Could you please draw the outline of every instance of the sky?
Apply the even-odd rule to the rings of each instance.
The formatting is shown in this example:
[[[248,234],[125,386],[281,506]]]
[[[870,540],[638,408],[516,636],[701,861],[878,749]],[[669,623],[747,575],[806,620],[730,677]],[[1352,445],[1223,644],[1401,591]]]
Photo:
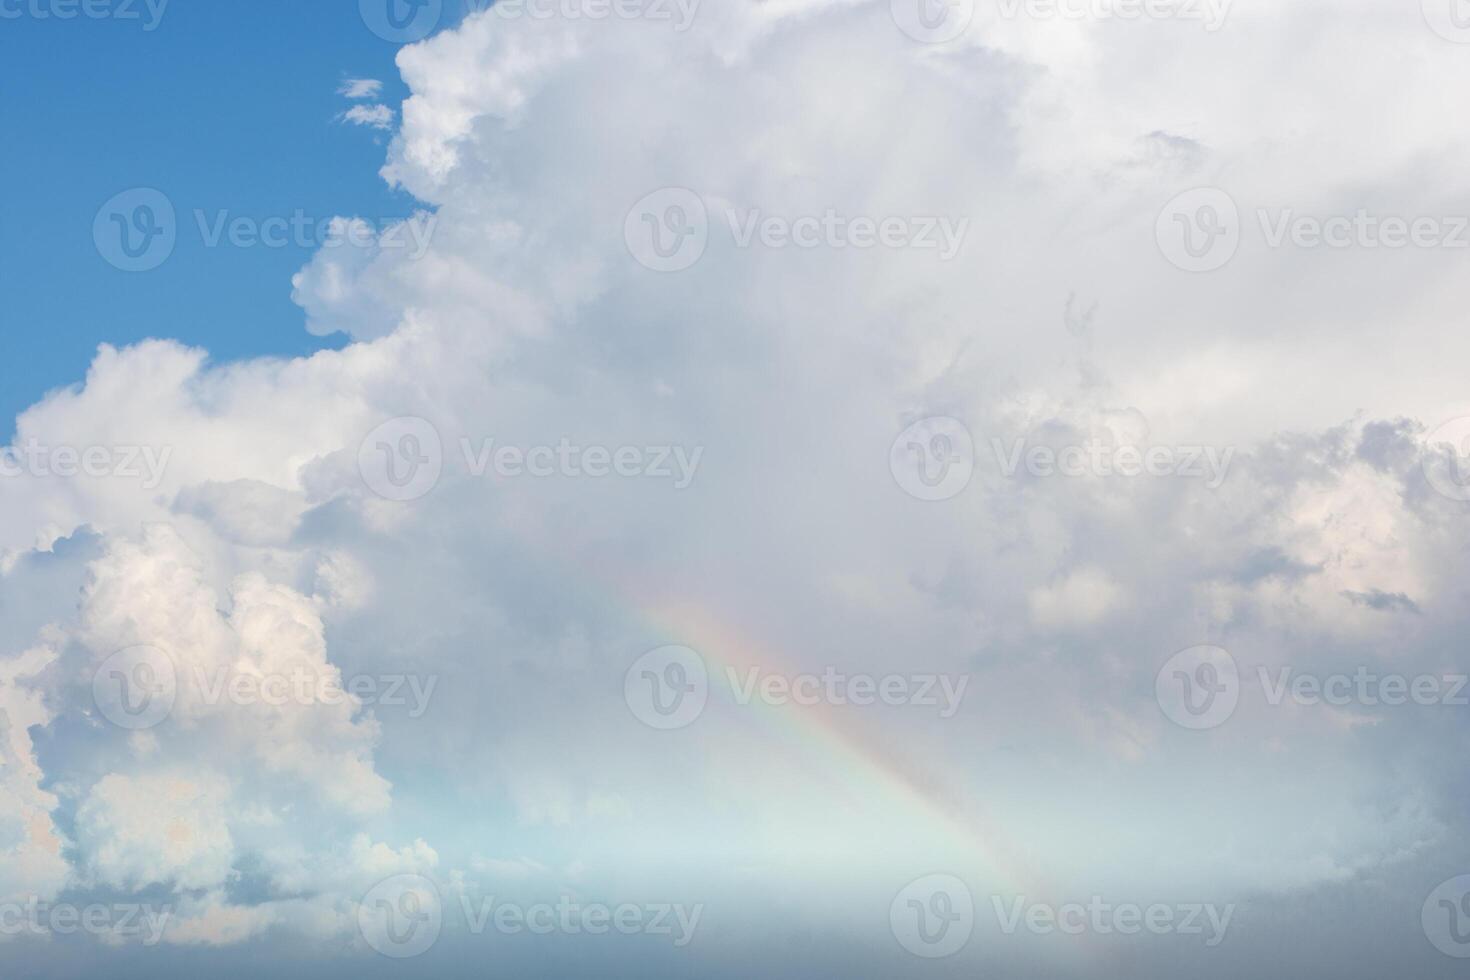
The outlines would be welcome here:
[[[264,355],[299,356],[337,343],[304,332],[299,309],[290,302],[290,278],[313,250],[291,239],[283,247],[209,248],[197,232],[184,238],[166,265],[147,277],[123,274],[98,256],[89,231],[93,214],[115,193],[137,186],[154,186],[173,198],[190,229],[198,229],[194,211],[203,209],[209,226],[225,211],[232,217],[304,214],[315,221],[346,213],[387,219],[411,212],[412,202],[376,177],[385,141],[380,131],[333,123],[344,110],[339,84],[348,77],[382,78],[392,96],[404,95],[392,64],[398,46],[370,32],[350,4],[296,4],[266,0],[246,14],[215,3],[169,3],[156,19],[142,2],[123,9],[138,18],[37,18],[23,4],[6,5],[28,15],[5,20],[0,42],[7,125],[27,136],[13,142],[0,161],[0,177],[10,189],[0,230],[7,296],[0,345],[0,413],[9,437],[15,416],[50,390],[73,383],[100,343],[121,345],[160,335],[206,346],[219,362]]]
[[[6,127],[0,311],[0,826],[0,973],[42,977],[696,976],[887,977],[1458,977],[1470,952],[1470,658],[1466,655],[1470,426],[1463,292],[1470,212],[1457,93],[1470,81],[1470,24],[1451,3],[870,0],[533,0],[222,5],[0,0],[0,67]]]

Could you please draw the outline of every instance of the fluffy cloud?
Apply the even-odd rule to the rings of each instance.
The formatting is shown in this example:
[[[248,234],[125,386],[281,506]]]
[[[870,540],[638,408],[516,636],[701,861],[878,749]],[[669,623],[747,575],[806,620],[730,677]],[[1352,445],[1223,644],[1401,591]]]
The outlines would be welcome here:
[[[427,874],[449,887],[574,867],[604,887],[732,894],[761,929],[860,930],[850,941],[888,956],[887,901],[907,879],[943,866],[975,876],[976,889],[1203,898],[1302,924],[1319,900],[1345,910],[1318,930],[1347,943],[1386,905],[1412,920],[1425,893],[1464,862],[1466,722],[1447,711],[1268,703],[1259,671],[1446,673],[1463,669],[1465,509],[1426,481],[1427,431],[1465,410],[1455,256],[1432,251],[1270,249],[1257,233],[1255,208],[1439,213],[1464,201],[1442,102],[1468,64],[1408,14],[1300,2],[1232,13],[1227,29],[981,16],[951,45],[920,45],[897,30],[886,3],[811,2],[710,7],[687,33],[646,21],[509,20],[486,12],[398,55],[410,95],[383,171],[437,219],[425,251],[375,244],[321,251],[293,282],[310,330],[350,334],[345,350],[220,366],[166,340],[100,352],[83,385],[52,395],[20,417],[17,442],[167,448],[163,480],[21,478],[0,483],[7,591],[81,596],[80,607],[19,613],[0,667],[0,881],[7,890],[154,886],[178,893],[177,943],[239,943],[276,927],[341,940],[363,891],[391,874]],[[970,674],[962,712],[747,710],[726,678],[752,665],[787,672]],[[380,704],[220,704],[203,684],[218,671],[335,678],[405,672],[445,680],[420,719]],[[508,477],[474,463],[494,447],[700,447],[703,464],[687,490],[650,478]],[[1158,213],[1177,192],[1213,183],[1234,195],[1247,226],[1239,255],[1224,270],[1191,276],[1168,263],[1153,238]],[[1205,734],[1172,725],[1155,702],[1155,675],[1173,652],[1206,642],[1230,649],[1248,682],[1232,720]],[[643,726],[623,701],[625,674],[641,653],[670,642],[698,649],[713,675],[706,714],[678,734]],[[92,675],[109,656],[143,643],[166,651],[179,675],[174,713],[157,729],[119,733],[92,705]],[[889,468],[890,445],[911,422],[941,414],[965,422],[977,448],[969,487],[938,504],[907,496]],[[775,246],[747,226],[921,218],[970,223],[954,257],[924,248]],[[1223,477],[1008,471],[1004,448],[1213,449]],[[704,255],[677,273],[645,268],[626,242],[633,205],[669,187],[693,193],[708,220]],[[443,465],[436,487],[406,504],[374,492],[370,462],[381,447]],[[1139,975],[1171,975],[1181,961],[1158,949]],[[1228,973],[1270,952],[1244,942]],[[1341,63],[1359,67],[1341,86],[1319,80]],[[1389,42],[1405,55],[1396,65],[1366,56]],[[424,425],[374,436],[404,416]],[[1061,956],[1053,976],[1085,973]]]
[[[91,858],[91,868],[99,882],[134,892],[154,882],[171,883],[182,889],[218,889],[229,876],[235,854],[225,812],[230,802],[228,785],[213,775],[151,773],[136,778],[115,774],[106,775],[93,786],[78,812],[80,841]]]
[[[11,903],[33,893],[49,900],[67,882],[71,870],[62,853],[62,838],[52,817],[58,801],[54,795],[41,789],[43,773],[36,761],[30,730],[34,726],[44,726],[52,720],[38,693],[21,686],[48,665],[50,658],[46,650],[37,648],[0,662],[0,750],[0,899]]]

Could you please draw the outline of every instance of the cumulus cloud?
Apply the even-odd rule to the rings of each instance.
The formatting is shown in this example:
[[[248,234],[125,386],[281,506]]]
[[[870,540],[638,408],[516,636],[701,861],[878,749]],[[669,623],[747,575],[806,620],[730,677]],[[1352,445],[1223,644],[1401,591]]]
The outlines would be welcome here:
[[[95,784],[78,810],[80,842],[90,856],[92,870],[99,882],[132,892],[154,882],[168,883],[185,890],[216,889],[226,883],[235,855],[225,813],[230,802],[228,786],[214,775],[150,773],[136,778],[110,773]]]
[[[52,655],[42,646],[0,662],[0,751],[0,845],[0,897],[10,903],[32,894],[48,899],[56,895],[69,880],[72,868],[62,854],[64,840],[52,817],[59,800],[41,787],[44,775],[36,760],[30,728],[48,724],[52,719],[39,694],[23,685],[48,665]]]
[[[1443,675],[1463,669],[1465,507],[1426,478],[1427,432],[1466,410],[1457,262],[1446,253],[1274,250],[1249,232],[1231,265],[1208,276],[1181,272],[1159,252],[1154,225],[1171,196],[1199,185],[1225,186],[1242,208],[1437,210],[1463,201],[1455,135],[1435,108],[1470,67],[1410,14],[1300,2],[1232,12],[1231,30],[999,18],[987,9],[950,45],[919,45],[896,28],[887,3],[811,2],[708,7],[685,33],[654,22],[476,15],[397,56],[410,95],[382,172],[438,222],[422,250],[374,242],[320,251],[292,282],[311,331],[349,335],[344,350],[224,365],[168,340],[100,350],[85,380],[23,413],[16,437],[57,445],[147,445],[172,451],[162,480],[0,480],[5,589],[81,599],[0,611],[9,646],[0,650],[0,890],[160,887],[180,904],[175,943],[240,944],[277,927],[340,943],[367,888],[396,873],[431,876],[447,894],[500,880],[733,898],[739,909],[709,955],[774,929],[860,950],[893,976],[887,904],[904,882],[940,867],[969,875],[977,893],[1232,901],[1273,940],[1221,947],[1222,976],[1272,956],[1308,962],[1271,931],[1284,919],[1351,950],[1385,907],[1412,921],[1424,894],[1465,862],[1464,716],[1357,704],[1272,703],[1258,678],[1291,671]],[[731,681],[751,666],[785,673],[971,676],[963,711],[749,708]],[[407,674],[444,679],[418,719],[385,703],[239,704],[209,696],[218,673],[329,678]],[[702,449],[693,483],[559,470],[538,478],[476,467],[480,452],[567,446]],[[1173,653],[1203,643],[1229,649],[1245,682],[1228,723],[1188,732],[1160,711],[1155,676]],[[665,643],[698,650],[711,678],[704,715],[678,733],[643,725],[623,698],[630,665]],[[108,657],[141,644],[163,650],[178,675],[168,721],[131,735],[102,718],[92,679]],[[892,443],[914,421],[960,419],[975,445],[970,482],[948,500],[916,500],[890,466]],[[740,230],[771,219],[833,235],[856,219],[971,223],[954,256],[919,247],[800,247]],[[706,234],[702,256],[678,272],[639,263],[636,204],[669,188]],[[1045,472],[1008,464],[1014,448],[1163,451],[1167,472]],[[1161,946],[1140,955],[1139,976],[1176,976],[1186,955]],[[1086,975],[1087,967],[1048,947],[1035,975]],[[438,479],[405,502],[397,477],[433,463]],[[1390,42],[1409,54],[1395,65],[1367,56]],[[1347,62],[1355,76],[1324,86],[1321,71]],[[1395,934],[1394,954],[1438,956]]]

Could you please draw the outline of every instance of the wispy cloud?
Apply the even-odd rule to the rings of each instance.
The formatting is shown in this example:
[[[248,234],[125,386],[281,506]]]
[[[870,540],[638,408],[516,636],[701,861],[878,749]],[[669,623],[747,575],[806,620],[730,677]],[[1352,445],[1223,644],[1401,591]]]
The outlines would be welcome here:
[[[351,99],[375,99],[381,94],[383,84],[380,80],[372,79],[345,79],[339,88],[337,93]]]
[[[386,105],[379,104],[354,106],[339,116],[340,120],[352,124],[386,130],[392,128],[395,115],[394,110]]]

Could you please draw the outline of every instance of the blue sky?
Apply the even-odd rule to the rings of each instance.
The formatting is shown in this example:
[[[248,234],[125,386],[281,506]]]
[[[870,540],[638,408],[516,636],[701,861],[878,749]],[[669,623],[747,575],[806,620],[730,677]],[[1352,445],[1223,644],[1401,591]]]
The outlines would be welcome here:
[[[377,174],[386,142],[379,132],[333,122],[347,104],[336,91],[344,76],[381,79],[386,102],[395,106],[404,93],[392,60],[399,47],[367,30],[354,4],[261,0],[244,5],[174,0],[151,32],[141,19],[0,19],[0,74],[7,141],[0,159],[0,179],[7,189],[0,225],[0,278],[7,294],[0,339],[0,427],[10,436],[15,415],[54,387],[80,381],[98,343],[128,344],[146,337],[170,337],[207,347],[217,361],[267,354],[298,355],[339,341],[307,334],[302,312],[290,299],[290,277],[310,258],[310,247],[207,248],[195,230],[194,209],[262,219],[274,215],[393,217],[410,211],[408,196],[392,191]],[[91,227],[97,208],[119,191],[139,186],[160,188],[176,205],[181,232],[175,254],[158,270],[126,274],[105,263],[93,245]]]

